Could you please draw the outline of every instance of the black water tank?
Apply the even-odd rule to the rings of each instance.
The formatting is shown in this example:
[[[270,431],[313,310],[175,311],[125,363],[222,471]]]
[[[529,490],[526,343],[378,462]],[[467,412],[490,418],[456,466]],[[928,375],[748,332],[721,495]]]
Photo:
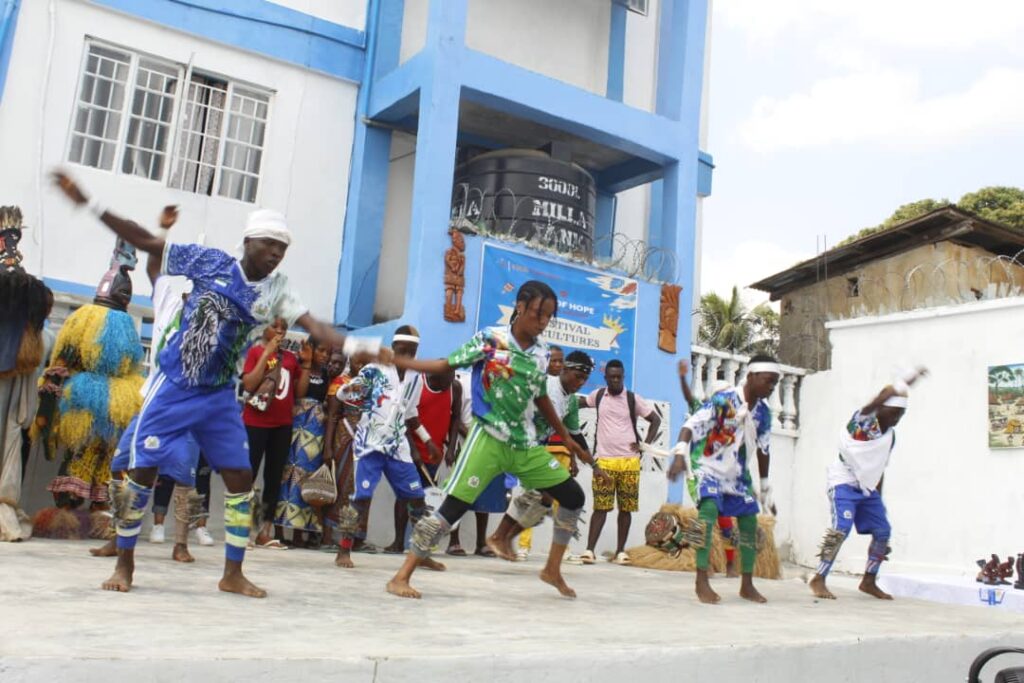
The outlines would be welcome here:
[[[484,232],[529,241],[550,250],[590,258],[593,254],[594,220],[596,205],[596,190],[593,176],[576,164],[555,159],[543,152],[523,149],[510,149],[491,152],[478,156],[456,168],[452,202],[452,225],[457,227],[468,222]]]

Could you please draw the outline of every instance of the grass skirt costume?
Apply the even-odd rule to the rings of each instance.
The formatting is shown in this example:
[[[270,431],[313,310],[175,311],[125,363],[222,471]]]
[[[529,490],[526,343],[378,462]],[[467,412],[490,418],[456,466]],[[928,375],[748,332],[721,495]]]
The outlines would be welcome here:
[[[94,303],[83,306],[70,315],[59,331],[53,354],[53,365],[46,370],[40,384],[40,406],[32,436],[43,440],[46,457],[52,461],[59,453],[63,458],[58,475],[47,487],[54,496],[56,507],[40,511],[34,521],[36,535],[66,538],[81,538],[83,529],[74,527],[70,511],[89,501],[91,510],[104,510],[108,501],[107,485],[110,479],[110,462],[121,433],[141,407],[142,397],[140,391],[144,379],[140,371],[143,349],[133,319],[125,310],[132,294],[128,272],[135,264],[134,250],[119,241],[109,271],[101,282]],[[89,536],[105,537],[107,525],[94,518]],[[86,522],[78,515],[81,528]]]
[[[31,524],[20,506],[22,479],[22,430],[28,428],[36,410],[37,396],[35,388],[44,355],[42,330],[49,306],[50,293],[42,281],[24,272],[21,266],[21,255],[17,248],[22,233],[21,212],[17,207],[0,207],[0,541],[19,541],[31,537]]]
[[[316,510],[302,499],[301,488],[303,480],[323,465],[324,438],[326,429],[326,416],[322,402],[311,399],[302,399],[299,410],[294,419],[289,457],[283,473],[279,500],[276,507],[273,523],[278,526],[309,532],[322,533],[322,527]]]

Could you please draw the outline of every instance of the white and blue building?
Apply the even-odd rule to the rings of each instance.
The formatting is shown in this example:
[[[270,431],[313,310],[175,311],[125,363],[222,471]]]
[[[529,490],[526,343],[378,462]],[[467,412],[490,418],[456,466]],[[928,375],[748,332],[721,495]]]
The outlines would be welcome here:
[[[47,279],[64,311],[91,297],[114,241],[89,215],[77,213],[48,186],[49,169],[63,165],[94,195],[125,216],[153,225],[164,204],[178,204],[182,214],[171,238],[234,250],[247,213],[257,206],[285,212],[296,236],[283,267],[315,314],[347,329],[386,332],[401,322],[416,324],[423,336],[422,355],[441,355],[489,322],[480,315],[481,262],[485,244],[500,245],[520,255],[565,262],[559,253],[496,236],[466,234],[465,323],[443,321],[444,263],[458,165],[485,152],[544,149],[592,177],[592,213],[582,223],[588,244],[573,264],[637,280],[632,353],[624,356],[633,389],[653,399],[677,402],[676,356],[657,350],[660,283],[682,284],[678,351],[687,356],[699,271],[700,202],[710,193],[712,162],[704,147],[710,0],[128,0],[0,0],[0,204],[20,204],[28,227],[22,245],[28,270]],[[136,274],[135,314],[147,316],[149,286],[141,268]],[[542,215],[565,220],[564,209],[544,203]],[[683,410],[672,410],[671,431],[677,430]]]

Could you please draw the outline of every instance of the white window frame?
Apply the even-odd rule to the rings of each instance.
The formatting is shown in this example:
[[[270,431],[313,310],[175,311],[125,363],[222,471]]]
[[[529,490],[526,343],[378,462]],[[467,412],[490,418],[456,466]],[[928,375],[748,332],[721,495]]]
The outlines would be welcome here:
[[[184,64],[86,35],[78,71],[78,82],[69,120],[63,157],[64,161],[102,172],[159,183],[170,189],[193,195],[213,197],[254,205],[259,204],[265,179],[264,175],[275,92],[271,89],[200,68],[194,68],[193,63]],[[81,134],[75,130],[85,79],[85,70],[92,46],[99,47],[125,54],[130,58],[118,128],[111,170],[70,160],[74,137]],[[140,59],[149,60],[176,70],[178,85],[173,96],[173,109],[166,148],[161,152],[165,158],[159,178],[122,171],[124,157],[129,147],[127,139],[135,93]],[[194,74],[226,82],[225,107],[220,131],[214,171],[209,194],[170,186],[173,170],[181,159],[179,144],[182,136],[188,92]],[[237,87],[266,98],[267,113],[264,122],[263,144],[258,148],[261,156],[259,168],[255,176],[256,190],[252,201],[221,193],[220,189],[229,141],[251,147],[250,143],[227,139],[227,133],[232,113],[231,106]],[[227,170],[249,177],[253,177],[249,171],[232,168]]]

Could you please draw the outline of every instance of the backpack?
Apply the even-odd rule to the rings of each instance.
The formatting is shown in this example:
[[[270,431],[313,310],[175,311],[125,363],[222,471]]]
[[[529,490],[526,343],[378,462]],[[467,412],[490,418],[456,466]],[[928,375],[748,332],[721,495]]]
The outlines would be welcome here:
[[[641,438],[637,429],[636,397],[633,392],[626,390],[627,404],[630,418],[635,438],[637,444],[641,443]],[[595,433],[593,449],[592,453],[596,454],[597,450],[598,429],[599,419],[599,407],[607,389],[603,387],[598,390],[595,401]]]

